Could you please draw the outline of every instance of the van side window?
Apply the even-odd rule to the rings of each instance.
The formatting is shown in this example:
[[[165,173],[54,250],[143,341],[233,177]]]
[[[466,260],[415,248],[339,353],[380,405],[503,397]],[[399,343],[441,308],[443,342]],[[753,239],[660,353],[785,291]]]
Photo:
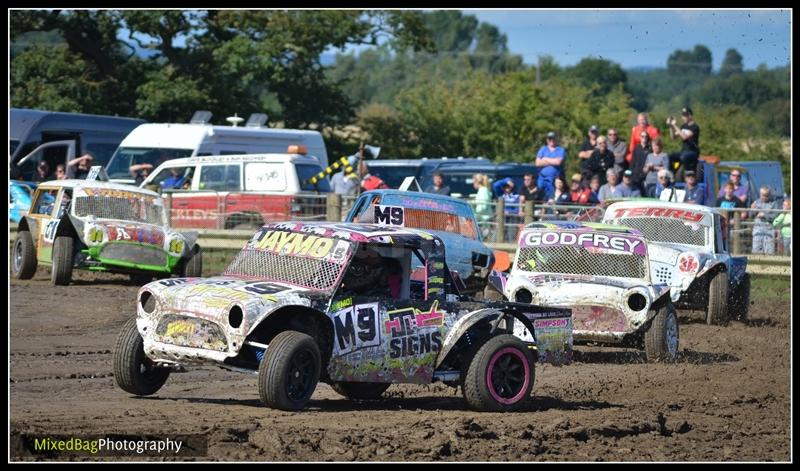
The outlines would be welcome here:
[[[245,164],[245,191],[285,191],[287,187],[286,178],[286,172],[283,163],[261,162],[251,162]]]
[[[209,166],[203,166],[201,170],[199,188],[204,190],[225,191],[236,191],[240,190],[240,176],[239,165],[213,165]]]

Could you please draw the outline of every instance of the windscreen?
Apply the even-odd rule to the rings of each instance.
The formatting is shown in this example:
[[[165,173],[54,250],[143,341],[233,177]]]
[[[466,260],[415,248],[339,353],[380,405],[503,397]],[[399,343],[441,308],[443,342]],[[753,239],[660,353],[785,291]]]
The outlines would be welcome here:
[[[153,170],[165,161],[177,158],[192,156],[193,149],[147,148],[136,148],[120,147],[112,157],[107,166],[106,171],[110,179],[130,179],[134,177],[129,170],[132,165],[147,163],[153,165]]]

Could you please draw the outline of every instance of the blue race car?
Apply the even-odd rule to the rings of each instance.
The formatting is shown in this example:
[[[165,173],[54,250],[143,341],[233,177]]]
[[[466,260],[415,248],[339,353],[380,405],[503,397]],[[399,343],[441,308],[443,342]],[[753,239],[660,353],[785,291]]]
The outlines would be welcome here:
[[[373,190],[361,194],[346,217],[345,222],[373,223],[380,225],[424,230],[433,234],[442,239],[447,248],[446,261],[449,268],[456,272],[465,285],[462,291],[468,294],[483,293],[490,273],[495,265],[495,255],[492,249],[484,244],[474,212],[468,202],[451,197],[429,193],[395,190]]]

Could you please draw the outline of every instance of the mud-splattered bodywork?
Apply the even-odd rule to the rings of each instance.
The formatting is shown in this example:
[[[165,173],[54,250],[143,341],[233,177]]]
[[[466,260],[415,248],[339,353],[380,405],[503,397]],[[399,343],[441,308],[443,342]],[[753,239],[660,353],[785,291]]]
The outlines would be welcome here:
[[[732,290],[743,280],[746,268],[746,257],[733,257],[729,255],[725,229],[726,219],[715,209],[698,205],[663,202],[651,202],[633,201],[612,204],[605,212],[604,223],[632,227],[641,231],[648,240],[652,280],[670,285],[671,299],[679,307],[703,308],[706,296],[708,274],[721,270],[727,271],[730,286]]]
[[[197,232],[181,233],[168,228],[162,199],[156,193],[126,186],[99,182],[79,180],[67,180],[59,182],[48,182],[41,185],[34,196],[36,207],[21,226],[30,230],[37,249],[37,259],[44,264],[51,263],[53,246],[57,236],[67,235],[76,238],[75,248],[80,250],[75,256],[76,267],[97,271],[153,273],[170,274],[177,273],[181,260],[191,254],[197,239]],[[47,198],[52,199],[47,204],[48,212],[40,209]]]
[[[669,289],[667,284],[650,282],[648,262],[648,249],[644,238],[638,231],[610,227],[589,223],[535,223],[527,226],[520,235],[519,248],[513,269],[506,283],[504,293],[508,299],[540,305],[568,307],[572,309],[575,340],[619,343],[646,327],[656,312],[654,307],[666,301]]]
[[[543,338],[539,352],[550,352],[539,356],[554,362],[567,362],[572,341],[570,310],[459,301],[447,289],[443,243],[434,236],[417,230],[388,228],[365,224],[301,223],[280,223],[265,226],[254,235],[222,276],[206,279],[171,279],[151,283],[141,288],[137,305],[138,327],[148,357],[162,364],[216,363],[254,369],[269,340],[270,325],[295,319],[305,323],[294,328],[303,331],[314,318],[328,335],[330,343],[321,342],[328,381],[355,381],[428,383],[433,381],[435,370],[448,367],[447,359],[471,340],[464,336],[478,325],[486,329],[492,324],[517,335],[535,348],[538,333]],[[423,255],[423,276],[402,281],[400,297],[348,292],[342,281],[355,254],[364,247],[369,247],[400,260],[405,272],[410,274],[411,256],[414,251]]]

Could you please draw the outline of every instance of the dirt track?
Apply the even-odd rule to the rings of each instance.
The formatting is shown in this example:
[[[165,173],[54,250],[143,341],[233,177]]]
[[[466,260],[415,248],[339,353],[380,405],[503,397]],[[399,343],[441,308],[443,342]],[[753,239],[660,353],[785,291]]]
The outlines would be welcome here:
[[[577,362],[563,368],[537,365],[533,398],[524,412],[509,414],[476,413],[468,410],[458,390],[438,385],[426,387],[392,386],[387,393],[391,398],[377,403],[356,403],[344,399],[326,385],[319,385],[308,409],[300,413],[277,412],[260,406],[255,377],[209,367],[171,376],[164,388],[151,398],[135,398],[116,387],[111,364],[117,332],[132,314],[137,288],[119,276],[98,277],[81,273],[71,287],[51,287],[48,272],[41,269],[32,281],[12,281],[10,295],[10,355],[11,433],[33,435],[62,434],[207,434],[210,452],[203,460],[446,460],[647,461],[790,460],[789,320],[790,308],[786,300],[752,306],[750,324],[735,322],[726,327],[706,326],[697,315],[681,315],[681,360],[675,364],[647,364],[638,351],[578,347]]]

